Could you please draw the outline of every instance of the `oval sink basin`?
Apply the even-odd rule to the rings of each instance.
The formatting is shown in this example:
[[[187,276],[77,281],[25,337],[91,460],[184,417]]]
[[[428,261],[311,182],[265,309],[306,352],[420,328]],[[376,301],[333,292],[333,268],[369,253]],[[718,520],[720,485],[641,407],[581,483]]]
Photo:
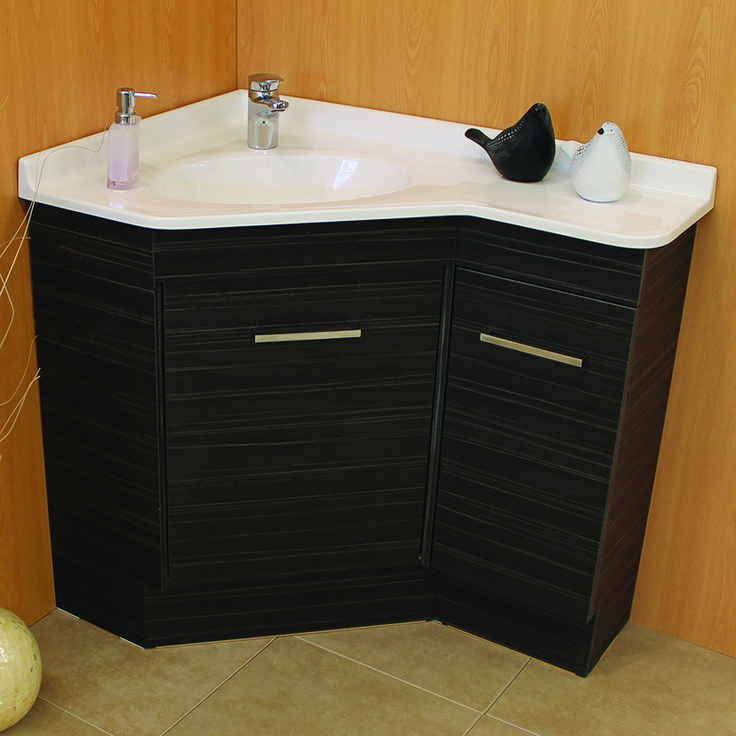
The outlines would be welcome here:
[[[369,197],[396,191],[410,184],[410,172],[407,167],[385,160],[336,155],[315,155],[287,154],[278,149],[264,153],[225,154],[221,157],[190,160],[169,166],[154,173],[147,183],[150,190],[169,198],[200,202],[227,204],[299,204],[331,202]]]

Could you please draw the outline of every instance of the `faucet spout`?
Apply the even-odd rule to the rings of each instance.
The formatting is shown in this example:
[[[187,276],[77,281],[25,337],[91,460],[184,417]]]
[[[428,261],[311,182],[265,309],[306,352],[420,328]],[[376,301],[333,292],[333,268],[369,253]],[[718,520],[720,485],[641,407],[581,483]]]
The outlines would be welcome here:
[[[279,122],[279,114],[288,108],[288,102],[280,99],[278,91],[279,83],[284,80],[279,75],[263,73],[249,75],[248,102],[248,130],[247,139],[249,147],[258,150],[266,150],[276,148],[278,144]]]

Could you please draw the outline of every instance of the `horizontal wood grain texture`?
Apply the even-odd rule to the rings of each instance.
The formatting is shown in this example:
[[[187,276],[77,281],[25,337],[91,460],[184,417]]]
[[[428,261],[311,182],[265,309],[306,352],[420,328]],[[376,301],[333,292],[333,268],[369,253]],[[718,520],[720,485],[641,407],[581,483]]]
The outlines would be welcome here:
[[[112,231],[102,239],[43,225],[46,210],[40,207],[31,229],[35,310],[39,341],[39,361],[45,378],[41,387],[45,455],[53,548],[69,556],[90,560],[101,569],[111,569],[121,580],[160,582],[161,539],[158,512],[160,501],[156,312],[152,248],[114,240]],[[86,584],[94,589],[93,578]]]
[[[594,660],[598,658],[629,618],[636,577],[660,449],[660,440],[665,418],[688,280],[695,232],[692,227],[666,248],[647,251],[643,274],[641,297],[631,349],[627,393],[620,420],[620,433],[606,511],[606,522],[597,564],[596,585],[590,611],[602,611],[596,629]]]
[[[58,602],[68,610],[133,641],[146,645],[431,617],[434,574],[420,564],[430,433],[435,423],[435,374],[445,275],[454,255],[455,231],[447,221],[352,224],[274,229],[271,239],[265,229],[165,234],[40,205],[34,215],[31,244],[41,364],[48,376],[41,389]],[[255,333],[351,325],[360,322],[360,340],[255,345]],[[210,260],[181,256],[211,251]]]
[[[144,599],[146,626],[144,637],[135,640],[146,646],[158,646],[196,641],[240,638],[244,636],[271,636],[279,634],[432,619],[436,576],[431,570],[417,568],[407,571],[388,570],[340,575],[333,574],[308,576],[289,580],[262,581],[247,585],[234,584],[172,588],[164,594],[146,595]]]
[[[736,4],[728,0],[696,0],[686,3],[553,0],[461,0],[451,3],[434,0],[322,0],[299,4],[286,0],[239,0],[238,73],[240,85],[250,72],[268,69],[284,75],[283,93],[500,128],[515,122],[534,101],[548,104],[558,138],[586,141],[605,119],[620,124],[631,150],[714,165],[720,170],[716,208],[699,227],[666,425],[634,612],[638,622],[736,656],[736,590],[730,572],[736,553],[736,509],[732,491],[736,478],[736,384],[730,379],[736,371],[736,346],[732,316],[736,311],[736,257],[731,234],[736,228],[736,149],[729,144],[736,105],[732,92],[736,55],[732,31],[736,24]]]
[[[320,575],[236,585],[231,581],[221,584],[170,587],[164,594],[159,588],[148,588],[100,571],[93,561],[70,558],[62,553],[55,556],[55,574],[59,584],[58,605],[66,610],[73,610],[84,619],[141,646],[150,647],[257,636],[269,636],[289,633],[432,619],[436,574],[426,569],[392,570],[344,575]],[[95,583],[94,595],[90,595],[88,582],[91,578]]]
[[[474,586],[441,574],[438,578],[434,617],[439,621],[493,641],[533,657],[583,676],[590,672],[589,659],[597,622],[580,622],[568,620],[512,601],[505,597],[478,591]]]
[[[0,137],[0,231],[3,241],[15,231],[24,213],[16,197],[17,160],[20,156],[103,129],[110,124],[114,110],[116,88],[123,85],[159,93],[159,99],[139,106],[143,116],[234,89],[236,81],[235,0],[216,0],[200,5],[181,0],[106,2],[95,0],[6,0],[0,4],[0,28],[4,29],[0,46],[0,115],[3,133]],[[0,447],[0,605],[13,609],[30,624],[54,608],[42,444],[37,391],[33,388],[10,437]],[[16,314],[9,338],[0,350],[0,426],[6,417],[7,400],[20,384],[24,390],[35,369],[35,353],[25,374],[34,329],[28,256],[22,252],[10,284]],[[8,323],[7,302],[0,298],[0,334]],[[8,262],[1,259],[0,269],[5,275]]]
[[[617,434],[635,309],[471,271],[459,270],[456,285],[434,550],[431,564],[456,579],[474,582],[480,591],[498,594],[583,623],[587,622]],[[485,344],[478,337],[483,330],[583,356],[583,368],[555,363],[540,357]]]
[[[625,251],[608,250],[609,258],[587,262],[588,269],[563,268],[576,241],[549,237],[526,284],[526,267],[515,280],[504,256],[514,234],[523,254],[530,247],[521,231],[498,238],[495,225],[460,228],[457,259],[473,267],[457,269],[435,534],[432,564],[439,572],[438,611],[447,610],[451,622],[530,652],[533,639],[540,658],[587,674],[628,619],[654,477],[688,275],[694,227],[669,247],[647,251],[632,264]],[[486,332],[510,337],[523,343],[582,356],[582,366],[564,364],[478,340]],[[563,617],[568,623],[551,627],[569,642],[569,652],[510,619],[504,627],[504,614],[547,627],[546,617]],[[639,289],[630,286],[618,295],[621,305],[587,295],[611,288],[609,274],[628,270],[632,279],[638,270]],[[480,612],[493,598],[497,611],[484,620]],[[557,281],[573,272],[574,291]],[[578,649],[588,635],[588,649]]]
[[[361,222],[359,229],[352,222],[238,228],[195,231],[154,231],[156,254],[156,277],[163,280],[201,276],[209,277],[238,274],[249,275],[270,273],[344,271],[376,263],[399,266],[409,264],[451,262],[457,227],[456,217]]]
[[[598,592],[604,598],[607,591],[618,589],[614,580],[633,576],[638,566],[638,551],[641,547],[648,510],[648,503],[659,453],[658,438],[662,433],[690,267],[694,234],[692,227],[666,248],[649,251],[644,264],[641,305],[638,311],[631,350],[626,402],[620,419],[621,435],[611,478],[611,489],[606,510],[607,523],[598,564]],[[645,489],[641,490],[644,477],[648,479]],[[594,599],[593,609],[599,605]]]
[[[646,252],[636,249],[620,249],[581,240],[473,218],[460,218],[459,234],[462,244],[457,257],[458,265],[512,279],[522,279],[528,283],[634,307],[639,304],[642,267]],[[493,241],[493,248],[488,248],[489,238]]]
[[[144,644],[283,631],[330,621],[335,625],[390,621],[428,608],[427,565],[440,574],[436,616],[511,645],[528,635],[521,649],[585,674],[628,616],[679,318],[694,229],[672,247],[640,254],[585,246],[575,239],[539,237],[536,251],[533,232],[452,218],[163,234],[40,205],[34,219],[32,245],[41,360],[51,376],[42,391],[52,525],[61,597],[71,610]],[[448,348],[439,339],[451,339],[435,524],[431,527],[434,479],[431,430],[439,428],[443,410],[435,376]],[[565,364],[480,341],[488,333],[580,357],[581,365]],[[257,344],[256,335],[344,330],[360,339]],[[284,607],[307,584],[331,590],[332,599]],[[377,594],[377,609],[356,617],[355,598]],[[451,335],[447,331],[450,273],[455,276]],[[264,616],[263,605],[278,605],[280,619]],[[178,604],[177,615],[158,620],[163,610]],[[403,598],[393,586],[401,578],[409,585]],[[639,368],[629,366],[633,331],[636,361]],[[515,274],[514,260],[533,264]],[[578,258],[583,267],[560,268]]]
[[[444,268],[439,266],[381,269],[370,267],[344,273],[243,277],[179,283],[167,280],[164,290],[170,577],[171,581],[273,578],[301,573],[418,566],[435,387],[435,373]],[[289,331],[351,329],[360,329],[360,339],[256,344],[254,335]]]

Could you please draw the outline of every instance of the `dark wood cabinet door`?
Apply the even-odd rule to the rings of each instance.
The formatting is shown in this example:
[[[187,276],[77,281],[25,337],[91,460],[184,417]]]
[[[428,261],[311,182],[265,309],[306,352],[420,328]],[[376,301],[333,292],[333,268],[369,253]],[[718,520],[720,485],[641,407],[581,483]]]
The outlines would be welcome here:
[[[458,268],[455,293],[439,487],[432,564],[444,577],[470,583],[480,592],[492,592],[521,603],[578,620],[587,620],[618,430],[635,309],[590,298]]]
[[[229,579],[254,580],[311,573],[419,567],[444,268],[424,265],[304,275],[279,275],[165,283],[163,301],[166,401],[168,574],[172,583]]]

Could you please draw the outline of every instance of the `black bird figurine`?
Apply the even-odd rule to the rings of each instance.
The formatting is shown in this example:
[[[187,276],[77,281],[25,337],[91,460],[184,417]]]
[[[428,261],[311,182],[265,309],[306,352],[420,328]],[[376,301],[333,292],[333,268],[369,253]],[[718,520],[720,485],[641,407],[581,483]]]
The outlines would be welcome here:
[[[507,128],[492,139],[479,130],[472,127],[466,131],[465,136],[479,145],[487,152],[497,170],[506,179],[522,182],[534,182],[542,180],[546,175],[554,162],[556,151],[555,137],[550,113],[543,103],[535,103],[516,124]]]

